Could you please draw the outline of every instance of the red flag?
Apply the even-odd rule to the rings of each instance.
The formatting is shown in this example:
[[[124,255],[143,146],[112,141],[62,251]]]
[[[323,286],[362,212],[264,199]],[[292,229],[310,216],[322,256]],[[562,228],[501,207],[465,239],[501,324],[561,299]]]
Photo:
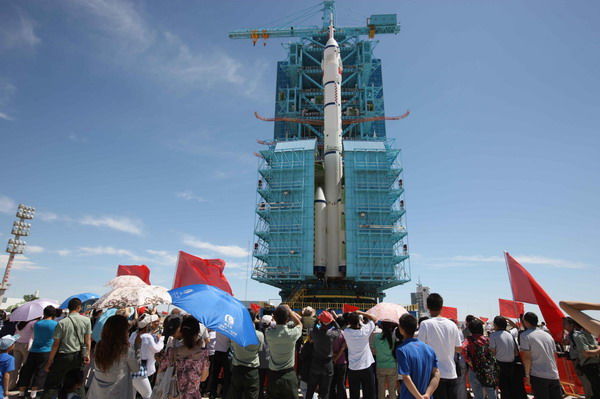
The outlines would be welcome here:
[[[128,266],[122,265],[118,266],[117,276],[131,275],[136,276],[143,280],[146,284],[150,285],[150,272],[149,268],[145,265],[132,265]]]
[[[479,319],[483,321],[485,324],[489,319],[490,318],[483,317],[479,317]]]
[[[457,308],[451,307],[443,306],[441,311],[440,316],[445,317],[449,319],[456,320],[458,320],[458,312]]]
[[[261,307],[259,305],[252,303],[251,302],[251,306],[250,304],[252,310],[257,313],[260,311]]]
[[[499,299],[499,303],[500,315],[509,318],[518,318],[524,313],[524,304],[521,302],[514,301],[502,299]]]
[[[223,273],[225,265],[225,261],[220,259],[203,259],[184,252],[180,250],[173,288],[177,288],[188,285],[201,284],[211,285],[221,289],[233,295],[231,288]]]
[[[349,313],[354,312],[359,310],[359,307],[354,306],[346,304],[343,304],[343,313]]]
[[[563,337],[563,325],[562,321],[564,314],[545,291],[533,278],[528,271],[506,252],[505,253],[506,261],[513,294],[514,300],[538,305],[548,328],[556,341],[561,341]]]

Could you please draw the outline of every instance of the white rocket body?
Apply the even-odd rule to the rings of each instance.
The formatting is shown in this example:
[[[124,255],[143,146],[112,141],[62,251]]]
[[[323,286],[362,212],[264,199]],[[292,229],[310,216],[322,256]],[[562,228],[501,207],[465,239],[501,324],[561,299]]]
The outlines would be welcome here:
[[[340,270],[340,252],[341,242],[346,239],[340,236],[340,211],[339,206],[341,199],[340,195],[342,176],[343,176],[341,155],[342,151],[341,87],[342,77],[342,63],[338,44],[334,38],[333,26],[330,26],[329,39],[325,46],[322,64],[324,95],[324,160],[325,182],[324,192],[326,201],[326,227],[326,278],[338,278],[342,277]]]
[[[324,276],[326,272],[327,246],[326,242],[327,236],[326,232],[327,230],[327,219],[326,200],[322,187],[316,187],[314,206],[315,228],[315,239],[314,250],[315,254],[314,259],[314,272],[320,277]]]

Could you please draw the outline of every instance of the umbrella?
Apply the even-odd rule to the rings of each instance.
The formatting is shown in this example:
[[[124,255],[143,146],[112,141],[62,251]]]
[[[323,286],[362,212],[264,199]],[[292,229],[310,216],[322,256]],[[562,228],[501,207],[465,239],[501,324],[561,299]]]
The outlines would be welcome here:
[[[18,307],[15,311],[10,314],[10,321],[29,321],[38,318],[43,317],[43,312],[44,308],[51,305],[58,308],[58,302],[53,300],[45,299],[37,299],[23,304]]]
[[[89,301],[96,300],[99,298],[99,294],[89,293],[83,293],[79,294],[73,295],[66,299],[59,307],[60,309],[64,309],[68,308],[68,304],[71,299],[76,298],[80,299],[82,302],[82,304]]]
[[[106,285],[114,288],[127,287],[148,286],[143,280],[136,276],[130,275],[122,275],[124,276],[119,276],[109,281]]]
[[[108,318],[116,314],[117,310],[117,309],[112,308],[114,309],[108,309],[104,311],[103,312],[98,319],[95,324],[92,333],[92,338],[96,343],[100,341],[101,339],[101,335],[104,325]]]
[[[399,319],[403,314],[408,313],[406,309],[399,305],[391,303],[382,302],[373,307],[365,312],[373,315],[377,317],[379,321],[385,321],[392,322],[397,324],[399,323]]]
[[[207,327],[212,329],[221,333],[242,346],[254,345],[259,344],[255,332],[254,324],[248,311],[242,303],[226,292],[216,287],[203,284],[197,284],[178,288],[169,291],[173,300],[172,304],[191,314]]]
[[[92,307],[97,309],[104,308],[112,308],[135,307],[150,305],[171,304],[171,297],[165,287],[144,284],[143,286],[125,287],[115,288],[101,297]],[[131,276],[122,276],[125,277],[133,277]]]

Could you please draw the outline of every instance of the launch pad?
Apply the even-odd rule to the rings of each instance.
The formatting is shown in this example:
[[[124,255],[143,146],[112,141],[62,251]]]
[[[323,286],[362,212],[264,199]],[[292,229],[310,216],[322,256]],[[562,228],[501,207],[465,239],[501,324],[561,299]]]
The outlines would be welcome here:
[[[325,1],[317,11],[323,13],[323,27],[263,28],[232,32],[230,38],[250,38],[254,42],[279,37],[297,37],[298,41],[284,44],[288,56],[277,64],[275,117],[259,119],[275,122],[273,139],[258,142],[266,147],[258,153],[261,159],[257,187],[257,220],[255,228],[253,279],[280,288],[281,299],[294,308],[304,307],[341,309],[344,303],[366,309],[383,299],[385,289],[410,281],[410,273],[405,215],[404,187],[398,149],[386,135],[386,120],[404,118],[385,116],[384,107],[381,60],[372,56],[378,34],[399,33],[396,14],[372,15],[363,27],[339,27],[335,25],[334,1]]]

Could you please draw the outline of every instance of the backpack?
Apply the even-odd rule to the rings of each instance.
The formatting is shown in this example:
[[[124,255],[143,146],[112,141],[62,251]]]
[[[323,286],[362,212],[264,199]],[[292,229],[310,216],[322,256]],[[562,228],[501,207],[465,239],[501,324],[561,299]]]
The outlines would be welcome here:
[[[493,354],[490,349],[488,340],[481,336],[476,339],[472,336],[466,338],[469,343],[469,356],[476,376],[483,387],[496,387],[499,383],[499,367]]]

